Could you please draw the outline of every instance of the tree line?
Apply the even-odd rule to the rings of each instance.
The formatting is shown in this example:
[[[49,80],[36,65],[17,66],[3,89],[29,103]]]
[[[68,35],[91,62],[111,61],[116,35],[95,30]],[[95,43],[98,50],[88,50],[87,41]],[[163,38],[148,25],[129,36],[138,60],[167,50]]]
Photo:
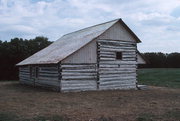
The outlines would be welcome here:
[[[149,53],[144,53],[142,54],[146,60],[147,62],[147,64],[143,65],[139,65],[140,68],[180,68],[180,53],[170,53],[170,54],[158,52],[150,52],[152,53],[147,52]]]
[[[14,66],[18,63],[28,57],[40,50],[46,47],[52,43],[53,42],[48,41],[48,38],[42,36],[38,36],[33,39],[26,39],[18,38],[14,38],[9,41],[4,41],[4,42],[0,40],[0,80],[18,80],[18,67]]]
[[[14,38],[9,41],[1,41],[0,39],[0,80],[18,80],[18,67],[15,66],[16,64],[35,53],[51,44],[53,42],[49,41],[48,42],[48,38],[42,36],[38,36],[33,39],[26,39],[18,38]],[[144,65],[139,65],[140,68],[180,68],[180,53],[172,53],[168,54],[164,53],[154,53],[150,52],[152,53],[143,53],[142,55],[144,56],[148,63]]]

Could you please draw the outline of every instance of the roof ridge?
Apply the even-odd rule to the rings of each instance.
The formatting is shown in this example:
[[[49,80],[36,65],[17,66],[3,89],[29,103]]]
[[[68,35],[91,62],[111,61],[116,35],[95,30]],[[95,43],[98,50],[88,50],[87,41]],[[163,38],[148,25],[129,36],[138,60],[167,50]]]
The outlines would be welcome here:
[[[115,21],[120,20],[121,20],[121,18],[117,18],[119,19],[116,19],[102,23],[93,25],[94,26],[85,27],[85,28],[74,31],[63,35],[62,37],[66,36],[70,34],[82,31],[86,29],[87,29],[101,25]]]

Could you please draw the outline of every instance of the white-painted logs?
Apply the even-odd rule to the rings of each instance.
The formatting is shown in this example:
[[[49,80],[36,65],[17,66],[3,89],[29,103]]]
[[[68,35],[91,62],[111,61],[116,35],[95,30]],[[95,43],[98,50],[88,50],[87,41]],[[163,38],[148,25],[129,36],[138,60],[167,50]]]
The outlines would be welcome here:
[[[94,63],[92,64],[61,64],[62,74],[61,87],[61,91],[65,91],[63,92],[70,91],[79,91],[92,90],[96,90],[97,88],[97,79],[96,64]]]
[[[34,84],[34,80],[30,78],[30,70],[29,66],[21,66],[23,67],[19,67],[19,79],[21,84],[33,85]]]
[[[24,84],[27,84],[35,86],[50,87],[57,90],[58,89],[60,88],[60,83],[58,70],[58,66],[54,64],[55,65],[35,65],[25,66],[19,67],[19,74],[20,82]]]
[[[97,40],[97,63],[61,63],[57,64],[41,65],[36,65],[24,66],[20,67],[19,75],[21,83],[30,84],[36,86],[50,87],[56,89],[63,91],[61,92],[72,91],[81,91],[92,90],[123,89],[127,89],[136,88],[136,76],[137,66],[136,43],[132,41],[110,40]],[[122,59],[117,59],[117,52],[122,52]]]
[[[60,86],[60,83],[58,69],[58,65],[56,64],[52,65],[48,65],[48,66],[43,65],[39,65],[38,68],[39,72],[38,70],[38,77],[35,78],[35,86],[41,86],[56,89],[54,90],[59,90]]]
[[[136,71],[137,65],[136,56],[136,43],[132,41],[111,40],[98,40],[98,53],[99,73],[99,88],[100,90],[113,89],[123,89],[136,88]],[[122,52],[122,59],[120,60],[116,59],[116,52]]]

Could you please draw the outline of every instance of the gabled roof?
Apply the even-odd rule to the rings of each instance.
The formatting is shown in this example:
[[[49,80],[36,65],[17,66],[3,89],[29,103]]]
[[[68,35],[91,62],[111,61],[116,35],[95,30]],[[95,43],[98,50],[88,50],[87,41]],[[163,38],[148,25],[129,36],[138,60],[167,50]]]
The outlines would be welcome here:
[[[91,41],[99,36],[107,30],[113,25],[118,22],[120,22],[131,34],[136,40],[137,42],[141,42],[140,40],[130,29],[121,19],[118,19],[111,21],[93,26],[86,28],[70,33],[63,36],[59,39],[47,47],[34,54],[26,59],[17,64],[17,66],[33,64],[55,64],[59,62],[67,57],[87,44]]]

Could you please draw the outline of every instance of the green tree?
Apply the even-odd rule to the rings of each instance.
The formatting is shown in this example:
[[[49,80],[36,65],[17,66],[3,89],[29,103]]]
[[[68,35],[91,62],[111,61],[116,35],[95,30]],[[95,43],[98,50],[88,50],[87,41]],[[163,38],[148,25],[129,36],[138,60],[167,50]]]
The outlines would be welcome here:
[[[9,41],[11,42],[3,41],[5,42],[0,41],[0,71],[1,75],[0,76],[0,80],[17,80],[18,78],[18,69],[15,65],[19,62],[30,56],[35,53],[51,44],[53,42],[48,41],[48,38],[40,36],[30,40],[19,38],[14,38]]]
[[[172,53],[168,55],[167,58],[167,66],[171,68],[180,68],[180,53]]]
[[[145,59],[146,57],[149,61],[148,65],[147,66],[147,67],[152,68],[164,68],[166,66],[166,62],[167,54],[166,54],[159,52],[157,53],[144,53]]]

